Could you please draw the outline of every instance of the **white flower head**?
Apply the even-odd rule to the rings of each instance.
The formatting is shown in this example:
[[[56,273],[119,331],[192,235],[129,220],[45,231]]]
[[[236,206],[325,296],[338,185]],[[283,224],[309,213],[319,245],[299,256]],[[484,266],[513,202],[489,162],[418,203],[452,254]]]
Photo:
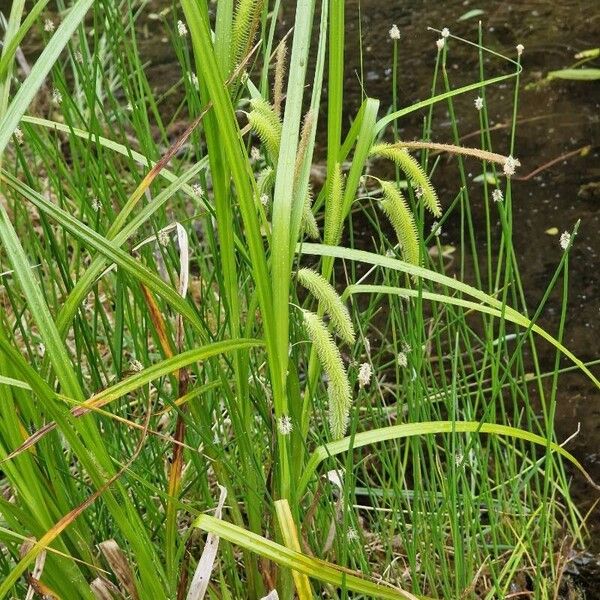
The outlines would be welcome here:
[[[518,44],[516,47],[517,53],[519,57],[523,54],[524,48],[523,44]]]
[[[278,419],[277,426],[278,430],[281,435],[289,435],[293,429],[293,425],[291,419],[288,415],[283,415]]]
[[[431,232],[434,236],[438,237],[442,234],[442,229],[440,224],[438,221],[434,221],[432,224],[431,228]]]
[[[437,40],[436,39],[436,44],[438,51],[440,51],[444,48],[446,39],[442,37]]]
[[[131,371],[138,372],[142,371],[143,370],[143,366],[140,361],[136,359],[132,359],[130,362],[130,367]]]
[[[178,19],[177,26],[178,34],[180,37],[184,37],[188,35],[188,31],[186,25],[183,21],[179,20]]]
[[[372,370],[369,363],[365,362],[360,365],[358,376],[359,387],[362,388],[366,387],[370,382],[372,374]]]
[[[82,52],[80,50],[76,50],[74,53],[74,57],[75,61],[79,64],[83,64],[84,61]]]
[[[54,88],[52,92],[52,99],[53,103],[58,105],[61,104],[62,100],[62,95],[60,91],[56,88]]]
[[[251,154],[251,159],[255,161],[259,161],[261,157],[261,155],[260,151],[256,146],[252,146],[250,154]]]
[[[24,136],[22,130],[18,127],[14,130],[13,134],[16,140],[18,145],[22,145],[24,140]]]
[[[401,36],[400,35],[400,31],[396,24],[393,24],[389,31],[389,37],[393,40],[399,40]]]
[[[260,201],[263,207],[267,207],[269,203],[269,198],[268,194],[262,194],[260,197]]]
[[[421,186],[417,186],[414,191],[415,191],[415,195],[417,199],[420,199],[423,195],[423,189]]]
[[[503,168],[504,173],[507,177],[511,177],[515,173],[516,167],[520,166],[520,162],[515,158],[511,155],[506,158]]]
[[[504,197],[503,196],[503,192],[499,189],[498,188],[493,190],[492,195],[492,200],[495,202],[502,202]]]
[[[359,535],[356,529],[350,526],[347,530],[346,534],[346,538],[348,542],[354,542],[359,540]]]
[[[447,38],[450,36],[450,32],[448,28],[446,27],[445,27],[441,30],[441,34],[442,38],[446,39]]]
[[[571,242],[571,235],[569,232],[565,231],[561,234],[559,241],[560,245],[563,250],[567,250]]]
[[[397,356],[397,365],[403,368],[406,368],[408,364],[407,356],[405,352],[399,352]]]
[[[200,197],[204,196],[204,192],[202,187],[199,183],[195,183],[191,186],[193,192],[195,196]]]
[[[129,112],[133,112],[133,106],[131,102],[128,102],[126,106],[126,110]]]
[[[197,76],[196,73],[191,73],[189,76],[190,83],[197,89],[199,88],[199,81]]]
[[[402,346],[402,350],[404,353],[408,353],[411,352],[412,349],[410,345],[405,341],[403,341],[401,345]]]
[[[54,32],[55,28],[55,24],[54,23],[51,19],[47,18],[44,23],[44,31],[50,33]]]
[[[478,96],[474,101],[475,108],[479,111],[481,111],[483,107],[484,103],[483,98],[482,98]]]
[[[101,206],[101,204],[97,197],[94,197],[91,202],[91,206],[94,211],[97,212],[100,210]]]
[[[168,232],[164,230],[160,230],[158,234],[158,240],[161,246],[165,247],[169,245],[170,241],[170,236]]]

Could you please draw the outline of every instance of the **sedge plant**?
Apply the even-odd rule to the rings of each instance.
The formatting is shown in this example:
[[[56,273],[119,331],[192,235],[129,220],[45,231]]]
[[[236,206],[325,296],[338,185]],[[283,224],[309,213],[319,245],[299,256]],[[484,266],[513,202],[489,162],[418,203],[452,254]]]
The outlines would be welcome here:
[[[430,97],[400,109],[395,88],[391,111],[368,96],[354,115],[344,105],[347,13],[344,2],[297,0],[291,32],[281,32],[276,21],[284,3],[266,0],[186,0],[156,15],[137,0],[38,1],[27,13],[23,0],[15,0],[7,19],[0,63],[0,248],[2,299],[0,318],[0,554],[0,597],[121,598],[498,598],[525,582],[532,597],[549,598],[559,594],[563,557],[554,550],[565,530],[573,547],[585,543],[583,519],[569,496],[569,467],[590,478],[556,436],[554,426],[561,372],[574,368],[598,387],[592,366],[582,362],[563,343],[568,295],[568,260],[577,225],[557,248],[556,270],[539,305],[529,307],[512,238],[513,171],[518,164],[513,125],[508,147],[493,148],[485,100],[486,89],[500,82],[513,86],[516,122],[521,49],[515,61],[474,43],[440,33]],[[138,24],[148,18],[162,22],[176,58],[174,83],[158,93],[145,71]],[[454,100],[463,94],[479,94],[481,135],[477,149],[462,147]],[[453,43],[470,43],[480,63],[471,84],[455,88],[444,66]],[[440,151],[454,156],[461,185],[452,198],[437,193],[435,167]],[[553,290],[562,285],[563,304],[558,332],[546,331],[537,323]],[[397,134],[400,120],[423,109],[427,115],[420,142],[404,142]],[[432,141],[435,107],[442,105],[452,117],[452,140]],[[439,231],[454,219],[460,223],[460,243],[450,261]],[[480,195],[468,189],[465,161],[473,161],[485,175]],[[45,47],[30,68],[23,69],[29,36],[40,34]],[[543,371],[537,349],[541,343],[557,352],[552,371]],[[483,55],[496,59],[506,73],[487,78]],[[324,149],[325,180],[312,178],[318,148]],[[397,82],[399,31],[393,28],[393,82]],[[486,221],[476,224],[471,203],[484,202]],[[486,252],[478,246],[477,226],[485,229]]]

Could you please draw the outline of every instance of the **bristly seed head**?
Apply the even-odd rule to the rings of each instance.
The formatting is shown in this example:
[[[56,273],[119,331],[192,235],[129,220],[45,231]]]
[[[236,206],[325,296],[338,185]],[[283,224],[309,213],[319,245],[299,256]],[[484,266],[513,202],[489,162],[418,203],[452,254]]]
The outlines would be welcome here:
[[[283,415],[278,419],[277,426],[278,430],[281,435],[288,435],[292,432],[293,428],[293,424],[289,415]]]
[[[188,31],[186,25],[183,21],[179,20],[178,19],[177,26],[178,34],[180,37],[184,37],[188,35]]]
[[[481,111],[484,105],[483,98],[479,97],[477,97],[474,101],[475,108],[479,111]]]
[[[499,189],[494,189],[492,193],[492,200],[495,202],[502,202],[504,198],[503,196],[503,192]]]
[[[437,40],[436,39],[436,44],[438,51],[444,50],[443,49],[445,45],[445,38],[442,37]]]
[[[567,250],[571,242],[571,234],[566,231],[561,234],[559,242],[561,247],[563,250]]]
[[[370,382],[372,374],[372,370],[369,363],[365,362],[360,365],[358,376],[359,387],[362,388],[366,387]]]
[[[442,38],[446,39],[447,38],[450,36],[450,32],[448,28],[446,27],[445,27],[441,30],[441,34]]]
[[[401,36],[400,31],[396,24],[393,24],[389,31],[389,37],[393,40],[399,40]]]

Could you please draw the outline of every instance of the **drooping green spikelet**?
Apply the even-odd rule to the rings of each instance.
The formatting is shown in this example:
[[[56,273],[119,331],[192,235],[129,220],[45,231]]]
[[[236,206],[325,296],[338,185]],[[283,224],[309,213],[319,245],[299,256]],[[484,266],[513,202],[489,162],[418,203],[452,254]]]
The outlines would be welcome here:
[[[344,436],[347,426],[352,399],[350,386],[340,353],[331,336],[325,324],[319,316],[309,311],[303,311],[304,320],[307,333],[316,351],[322,367],[329,379],[328,387],[329,403],[329,421],[331,434],[334,439],[338,439]]]
[[[333,286],[320,274],[308,268],[303,268],[298,271],[298,280],[319,302],[323,308],[326,314],[330,317],[332,326],[339,336],[349,344],[353,344],[355,340],[354,328],[347,308]]]
[[[381,183],[383,194],[383,198],[380,203],[381,208],[388,218],[394,229],[401,246],[403,256],[405,261],[418,266],[419,264],[419,246],[416,226],[413,215],[400,191],[397,188],[394,183],[383,181]]]
[[[285,38],[279,45],[276,52],[275,75],[273,87],[273,106],[276,113],[279,117],[281,114],[281,109],[283,98],[283,94],[284,80],[286,68],[287,44]]]
[[[404,148],[386,143],[374,145],[370,153],[370,155],[383,157],[393,161],[406,175],[408,179],[422,190],[422,196],[424,205],[434,216],[439,217],[442,213],[441,208],[437,194],[429,178],[417,160]]]
[[[344,182],[340,164],[336,163],[327,196],[326,203],[325,226],[325,243],[329,245],[338,245],[341,237],[342,225],[342,215],[344,191]]]
[[[263,3],[263,0],[239,0],[237,5],[233,22],[231,44],[232,67],[235,68],[241,61],[249,50],[257,30]]]
[[[252,111],[249,113],[248,118],[251,128],[256,132],[265,146],[273,162],[276,162],[279,152],[282,125],[280,120],[275,113],[272,107],[263,98],[256,98],[251,101]]]
[[[310,188],[308,188],[303,207],[302,224],[303,229],[310,238],[316,240],[320,239],[320,232],[314,215],[312,211],[312,192]]]

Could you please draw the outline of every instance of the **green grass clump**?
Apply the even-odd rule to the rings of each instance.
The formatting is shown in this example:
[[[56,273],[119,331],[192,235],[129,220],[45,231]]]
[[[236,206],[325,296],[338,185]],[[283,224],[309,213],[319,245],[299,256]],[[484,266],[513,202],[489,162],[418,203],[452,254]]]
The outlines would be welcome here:
[[[575,369],[599,387],[597,375],[564,346],[570,249],[556,248],[556,269],[538,306],[529,307],[512,238],[514,182],[494,170],[515,153],[515,114],[509,147],[495,153],[484,102],[479,149],[459,149],[456,196],[438,200],[429,138],[438,104],[451,116],[451,139],[433,149],[453,152],[462,137],[453,100],[500,83],[514,83],[517,106],[520,63],[491,52],[503,74],[489,80],[484,73],[486,49],[478,42],[479,68],[470,84],[457,88],[444,66],[454,38],[437,53],[431,97],[399,110],[367,97],[355,115],[344,108],[346,6],[344,2],[297,2],[293,31],[282,41],[277,28],[282,2],[184,0],[171,10],[152,15],[152,28],[163,26],[176,56],[174,83],[149,81],[139,42],[148,6],[137,0],[37,2],[28,13],[22,0],[14,0],[5,30],[0,74],[0,597],[26,597],[28,592],[76,600],[113,596],[145,599],[263,598],[275,589],[280,598],[501,598],[525,581],[530,598],[552,598],[558,593],[565,560],[557,550],[565,532],[577,549],[586,543],[582,517],[570,497],[567,462],[586,472],[556,437],[554,422],[562,372]],[[400,118],[428,109],[420,153],[411,157],[400,144],[382,145],[379,140],[396,134]],[[467,183],[465,160],[474,160],[468,171],[490,169],[504,200],[494,203],[487,176],[475,191]],[[15,53],[31,39],[43,39],[43,50],[27,74],[19,69]],[[561,295],[560,327],[553,333],[537,323],[552,293]],[[457,242],[451,250],[431,230],[431,212],[443,227],[461,223]],[[382,156],[395,162],[398,176],[373,187]],[[541,368],[540,341],[555,354],[551,368]],[[325,179],[311,177],[322,147]],[[484,206],[484,223],[475,222],[473,203]],[[394,41],[394,82],[401,73]],[[389,238],[380,207],[397,235]],[[47,8],[60,16],[45,24]]]

